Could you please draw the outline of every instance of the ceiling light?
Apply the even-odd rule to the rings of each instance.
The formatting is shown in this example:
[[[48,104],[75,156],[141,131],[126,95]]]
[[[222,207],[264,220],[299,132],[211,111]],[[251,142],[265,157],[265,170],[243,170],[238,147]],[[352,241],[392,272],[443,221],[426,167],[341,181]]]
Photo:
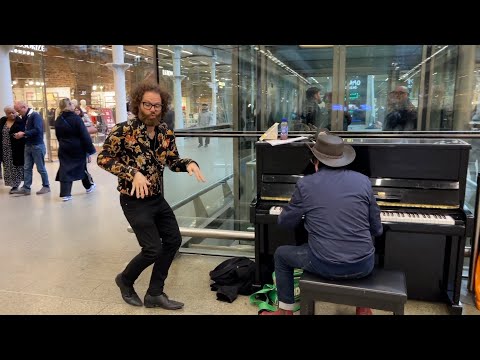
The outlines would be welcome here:
[[[300,48],[326,48],[333,47],[333,45],[299,45]]]

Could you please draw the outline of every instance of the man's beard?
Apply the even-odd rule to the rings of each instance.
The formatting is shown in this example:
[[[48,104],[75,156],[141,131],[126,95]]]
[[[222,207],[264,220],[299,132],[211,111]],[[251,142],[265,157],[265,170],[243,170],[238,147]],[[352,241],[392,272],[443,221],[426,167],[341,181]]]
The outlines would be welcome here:
[[[158,116],[153,119],[150,118],[150,117],[140,113],[139,116],[140,121],[141,121],[147,126],[156,126],[160,124],[161,122],[161,115]]]

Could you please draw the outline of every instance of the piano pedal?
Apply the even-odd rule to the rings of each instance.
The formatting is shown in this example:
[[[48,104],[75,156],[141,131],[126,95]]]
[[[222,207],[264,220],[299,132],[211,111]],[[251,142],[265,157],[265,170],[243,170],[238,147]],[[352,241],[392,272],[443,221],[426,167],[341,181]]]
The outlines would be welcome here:
[[[269,214],[272,215],[280,215],[281,211],[282,213],[283,208],[280,206],[272,206],[269,211]]]

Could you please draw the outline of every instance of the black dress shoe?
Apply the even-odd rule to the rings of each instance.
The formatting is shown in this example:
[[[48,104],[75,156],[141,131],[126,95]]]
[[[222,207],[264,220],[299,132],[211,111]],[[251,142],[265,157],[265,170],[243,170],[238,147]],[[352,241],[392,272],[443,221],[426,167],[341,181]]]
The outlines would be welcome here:
[[[169,310],[175,310],[183,308],[184,304],[180,302],[174,300],[170,300],[166,294],[162,293],[161,295],[155,296],[151,296],[151,295],[147,293],[144,299],[144,303],[145,307],[149,308],[160,307]]]
[[[115,279],[115,282],[120,289],[123,300],[127,303],[134,306],[142,306],[143,304],[141,300],[135,291],[133,287],[134,286],[129,286],[125,285],[123,281],[122,274],[118,274]]]

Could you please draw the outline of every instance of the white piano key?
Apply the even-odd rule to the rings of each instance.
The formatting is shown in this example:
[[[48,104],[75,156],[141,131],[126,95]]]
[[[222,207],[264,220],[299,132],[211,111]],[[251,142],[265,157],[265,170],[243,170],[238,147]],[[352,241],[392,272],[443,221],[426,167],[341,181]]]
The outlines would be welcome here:
[[[454,225],[455,221],[452,217],[448,215],[432,214],[426,214],[406,212],[392,211],[381,211],[381,222],[412,223],[431,224],[448,225]]]

